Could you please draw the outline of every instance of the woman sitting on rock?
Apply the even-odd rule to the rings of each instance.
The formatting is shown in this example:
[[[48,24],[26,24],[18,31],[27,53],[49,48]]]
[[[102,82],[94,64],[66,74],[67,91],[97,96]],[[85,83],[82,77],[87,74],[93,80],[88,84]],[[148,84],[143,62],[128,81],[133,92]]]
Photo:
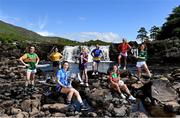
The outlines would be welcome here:
[[[81,110],[87,110],[87,108],[84,104],[80,95],[78,91],[71,86],[71,81],[73,77],[70,75],[69,67],[69,63],[66,61],[65,60],[62,64],[62,65],[61,69],[57,71],[56,78],[57,76],[57,82],[58,82],[56,86],[56,91],[62,93],[67,94],[67,103],[70,104],[71,104],[71,100],[73,96],[74,95],[75,95],[81,106]]]
[[[110,74],[109,77],[110,84],[111,88],[117,91],[118,91],[118,92],[123,99],[127,98],[126,97],[121,91],[122,90],[128,94],[130,100],[135,100],[137,99],[133,97],[130,92],[128,88],[121,79],[120,76],[120,71],[119,73],[118,68],[115,64],[113,67],[113,69]]]

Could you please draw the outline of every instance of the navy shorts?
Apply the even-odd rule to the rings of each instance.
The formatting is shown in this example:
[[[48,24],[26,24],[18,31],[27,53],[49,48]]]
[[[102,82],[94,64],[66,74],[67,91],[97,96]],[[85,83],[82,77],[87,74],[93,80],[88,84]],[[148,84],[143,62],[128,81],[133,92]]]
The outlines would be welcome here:
[[[94,62],[99,63],[100,63],[100,60],[93,60]]]
[[[59,67],[59,61],[53,61],[53,67]]]
[[[81,64],[79,65],[79,69],[82,70],[87,69],[87,63],[83,64]]]
[[[58,84],[57,83],[55,90],[57,92],[61,92],[62,87]]]

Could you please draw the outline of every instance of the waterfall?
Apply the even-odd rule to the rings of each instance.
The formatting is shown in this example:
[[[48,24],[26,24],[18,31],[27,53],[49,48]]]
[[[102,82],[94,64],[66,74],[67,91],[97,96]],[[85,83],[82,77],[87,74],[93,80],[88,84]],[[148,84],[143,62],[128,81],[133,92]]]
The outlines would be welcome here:
[[[63,52],[64,60],[68,61],[69,62],[78,62],[78,59],[77,58],[80,53],[81,50],[79,50],[83,47],[85,47],[89,50],[88,55],[88,62],[92,62],[93,61],[93,57],[91,55],[92,50],[96,48],[95,46],[88,46],[90,47],[86,46],[65,46]],[[110,61],[109,54],[109,46],[100,46],[101,51],[102,49],[103,55],[104,56],[102,61]]]
[[[76,56],[80,53],[80,47],[78,46],[65,46],[63,52],[64,60],[68,61],[69,62],[76,62],[77,60]]]

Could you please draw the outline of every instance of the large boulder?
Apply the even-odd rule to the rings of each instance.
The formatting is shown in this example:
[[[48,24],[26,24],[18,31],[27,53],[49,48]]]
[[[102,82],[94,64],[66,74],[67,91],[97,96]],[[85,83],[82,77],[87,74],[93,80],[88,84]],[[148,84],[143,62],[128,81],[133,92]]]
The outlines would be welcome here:
[[[176,91],[172,88],[169,86],[168,85],[169,81],[157,79],[158,80],[154,80],[152,81],[153,83],[152,88],[151,86],[152,97],[161,102],[161,103],[171,101],[177,100],[178,97]]]

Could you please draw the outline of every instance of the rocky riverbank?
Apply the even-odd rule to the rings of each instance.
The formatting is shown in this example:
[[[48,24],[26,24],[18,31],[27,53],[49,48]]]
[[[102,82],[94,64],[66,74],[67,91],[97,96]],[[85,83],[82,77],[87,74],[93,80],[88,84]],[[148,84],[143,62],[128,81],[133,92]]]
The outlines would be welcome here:
[[[26,91],[24,89],[24,83],[25,77],[24,72],[26,71],[22,68],[18,67],[17,68],[18,62],[15,58],[10,60],[5,60],[0,63],[1,72],[0,77],[1,86],[0,84],[0,117],[63,117],[67,116],[84,117],[100,117],[104,116],[109,117],[126,117],[130,116],[143,117],[154,116],[158,117],[163,116],[173,116],[176,114],[180,114],[180,102],[179,98],[180,92],[180,86],[179,82],[180,74],[180,69],[176,69],[168,74],[164,75],[155,75],[150,79],[146,79],[146,75],[144,75],[144,79],[141,81],[137,81],[136,78],[132,77],[129,79],[127,79],[126,71],[122,78],[129,87],[134,96],[138,98],[137,102],[132,102],[128,100],[122,99],[116,92],[109,89],[107,75],[105,74],[101,74],[97,77],[90,76],[91,72],[88,73],[90,78],[89,82],[91,86],[87,87],[81,86],[77,82],[73,82],[73,86],[79,91],[85,102],[91,109],[88,111],[79,111],[77,100],[73,99],[74,103],[73,107],[65,105],[65,97],[67,96],[54,94],[47,96],[43,95],[49,87],[49,84],[44,84],[38,83],[38,80],[44,80],[45,78],[44,74],[39,70],[36,77],[36,89],[30,89]],[[159,110],[158,112],[154,112],[154,106],[152,109],[152,104],[156,106]],[[138,106],[143,106],[142,103],[147,107],[142,109]],[[166,115],[171,114],[172,115]]]
[[[121,99],[119,95],[114,91],[110,90],[108,84],[108,75],[101,73],[99,77],[91,76],[91,72],[88,72],[89,76],[89,82],[90,86],[88,88],[81,86],[77,82],[73,82],[73,86],[79,91],[85,102],[91,109],[88,111],[79,111],[78,102],[73,98],[74,103],[73,107],[65,104],[65,95],[58,95],[54,93],[50,96],[45,96],[44,94],[51,84],[44,84],[37,82],[40,80],[45,80],[45,74],[39,69],[36,78],[36,89],[32,89],[24,90],[25,72],[24,68],[16,66],[20,65],[17,59],[22,55],[25,49],[22,45],[16,44],[1,44],[0,51],[0,83],[1,81],[0,90],[0,117],[54,117],[63,117],[67,116],[84,117],[99,117],[103,116],[110,117],[125,117],[129,116],[136,117],[143,117],[154,116],[159,117],[164,116],[169,117],[174,116],[180,113],[180,70],[179,66],[169,65],[170,66],[156,65],[151,64],[150,68],[154,74],[152,78],[148,79],[144,74],[142,81],[137,81],[137,79],[133,77],[127,78],[127,72],[124,73],[123,79],[130,89],[133,95],[139,99],[135,103],[128,100]],[[49,51],[53,46],[46,46],[38,47],[39,50],[43,49],[44,52],[38,52],[41,57],[47,57],[47,50]]]

